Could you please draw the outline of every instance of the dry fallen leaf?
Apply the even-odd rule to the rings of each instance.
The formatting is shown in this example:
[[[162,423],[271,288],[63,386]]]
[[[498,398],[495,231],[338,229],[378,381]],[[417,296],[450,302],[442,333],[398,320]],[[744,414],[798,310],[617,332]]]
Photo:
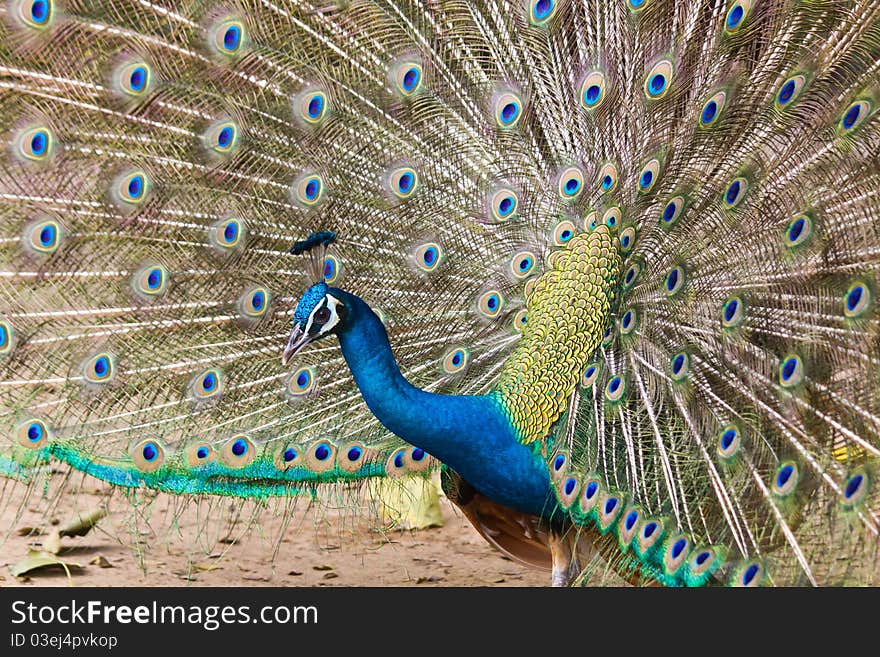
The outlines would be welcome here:
[[[60,559],[56,556],[45,551],[29,550],[27,557],[15,564],[9,567],[10,573],[15,576],[18,577],[38,569],[55,566],[62,566],[70,579],[71,575],[70,568],[82,568],[81,564],[70,562],[66,562]]]
[[[107,515],[107,510],[100,508],[89,511],[80,513],[75,517],[64,525],[59,531],[60,536],[84,536],[103,518]]]
[[[338,578],[339,576],[337,573],[333,572],[328,572],[324,574],[323,579],[329,579]]]
[[[194,569],[201,571],[212,571],[217,570],[223,567],[213,564],[193,564]]]
[[[101,568],[112,568],[113,566],[104,556],[98,555],[89,561],[89,565],[95,565]]]
[[[325,571],[334,570],[334,567],[329,565],[320,565],[316,566],[313,566],[313,569],[317,571]]]
[[[30,527],[26,526],[17,529],[16,532],[18,536],[38,536],[43,534],[43,530],[39,528],[35,527]]]
[[[60,534],[57,530],[53,530],[42,542],[42,549],[48,553],[56,555],[61,551],[61,538]]]

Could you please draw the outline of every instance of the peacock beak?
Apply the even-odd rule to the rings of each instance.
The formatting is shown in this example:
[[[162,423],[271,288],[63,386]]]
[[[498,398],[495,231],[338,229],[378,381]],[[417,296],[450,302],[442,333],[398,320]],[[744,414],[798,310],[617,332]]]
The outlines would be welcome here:
[[[295,324],[282,355],[282,363],[285,367],[294,356],[306,346],[310,341],[310,336],[301,329],[299,324]]]

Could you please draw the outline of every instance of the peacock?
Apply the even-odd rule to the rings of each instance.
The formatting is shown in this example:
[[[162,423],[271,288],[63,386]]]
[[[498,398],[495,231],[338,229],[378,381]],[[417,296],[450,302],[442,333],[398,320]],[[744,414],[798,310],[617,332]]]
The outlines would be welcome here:
[[[860,585],[880,583],[880,318],[877,305],[880,263],[880,7],[874,0],[247,0],[9,0],[0,19],[0,127],[5,145],[0,166],[0,471],[35,496],[62,465],[122,489],[159,491],[184,500],[220,496],[264,501],[440,471],[444,491],[486,540],[518,561],[550,570],[553,585],[583,584],[586,561],[598,560],[632,584],[681,586]]]

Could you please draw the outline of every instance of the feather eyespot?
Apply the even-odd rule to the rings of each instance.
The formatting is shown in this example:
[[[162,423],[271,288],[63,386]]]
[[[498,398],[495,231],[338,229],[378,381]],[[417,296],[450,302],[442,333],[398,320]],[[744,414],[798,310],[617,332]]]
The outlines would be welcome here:
[[[673,65],[671,61],[667,59],[663,59],[656,63],[649,71],[645,79],[644,86],[644,92],[647,98],[652,100],[661,98],[666,95],[670,86],[673,74]]]
[[[606,90],[606,79],[603,71],[594,71],[588,74],[581,85],[579,98],[582,106],[588,110],[594,110],[602,104],[605,98]]]
[[[494,115],[496,123],[501,129],[509,129],[515,127],[519,122],[522,116],[522,100],[518,95],[511,92],[505,92],[498,95],[494,102]]]
[[[869,478],[867,472],[863,469],[859,469],[853,473],[848,477],[841,490],[840,499],[842,504],[847,507],[852,507],[856,506],[865,500],[869,489]]]
[[[145,171],[138,169],[134,169],[122,174],[116,178],[111,187],[111,195],[113,199],[121,209],[128,210],[143,203],[149,195],[151,188],[151,182]]]
[[[764,569],[759,562],[748,562],[736,570],[731,581],[732,586],[737,587],[759,587],[764,578]]]
[[[774,105],[777,110],[781,110],[790,106],[793,102],[797,100],[806,84],[807,80],[806,76],[802,74],[797,74],[785,80],[780,87],[775,97]]]
[[[729,424],[723,427],[718,437],[718,442],[717,451],[720,457],[725,460],[730,460],[738,453],[742,443],[741,433],[736,424]]]
[[[235,150],[238,142],[239,134],[238,126],[233,121],[226,119],[217,122],[211,125],[202,135],[203,145],[213,153],[219,156],[227,156]]]
[[[304,455],[305,451],[300,445],[292,444],[288,444],[274,454],[274,464],[277,469],[281,471],[285,471],[302,464],[305,459]]]
[[[467,365],[469,358],[469,353],[467,349],[461,348],[456,348],[445,355],[442,362],[442,369],[448,374],[453,374],[461,372]]]
[[[444,253],[440,245],[434,242],[428,242],[417,247],[413,255],[413,260],[416,266],[423,271],[429,273],[435,272],[440,266],[444,260]]]
[[[489,206],[491,214],[494,220],[499,221],[507,221],[516,215],[519,203],[517,194],[512,189],[506,188],[500,188],[491,194],[489,200]]]
[[[367,449],[363,443],[359,442],[353,442],[342,445],[337,451],[336,456],[336,467],[343,472],[352,473],[357,472],[363,465],[367,457]]]
[[[211,368],[198,373],[191,378],[187,388],[191,399],[196,402],[202,402],[212,399],[216,399],[222,395],[224,387],[224,380],[222,372],[219,369]]]
[[[333,284],[338,280],[342,270],[341,265],[338,259],[331,255],[327,255],[324,260],[322,274],[324,282],[328,284]]]
[[[239,314],[242,319],[250,321],[257,320],[265,316],[268,312],[272,298],[270,291],[263,286],[257,285],[246,288],[238,298],[236,305]]]
[[[718,120],[726,104],[727,95],[725,91],[720,91],[715,94],[704,104],[700,114],[700,125],[705,128],[713,126]]]
[[[620,251],[625,254],[630,252],[635,245],[636,237],[636,229],[632,226],[630,226],[621,231],[619,238]]]
[[[574,166],[570,166],[563,170],[559,177],[558,186],[559,196],[566,200],[574,200],[579,196],[583,189],[584,178],[582,170],[578,167]]]
[[[602,372],[602,366],[600,362],[593,362],[588,365],[581,378],[581,386],[586,389],[592,387]]]
[[[390,70],[390,76],[396,91],[405,97],[409,97],[415,94],[421,89],[423,80],[423,69],[421,63],[417,61],[407,60],[401,60],[392,66]]]
[[[745,197],[749,188],[749,182],[743,177],[736,177],[729,185],[723,195],[722,201],[727,209],[732,209],[739,205]]]
[[[10,323],[4,319],[0,319],[0,356],[4,356],[10,353],[14,347],[15,339],[15,333]]]
[[[60,224],[56,220],[47,218],[33,222],[26,227],[23,235],[22,242],[23,246],[31,253],[37,256],[47,256],[57,251],[62,239],[62,232]]]
[[[40,163],[48,161],[54,152],[54,139],[51,130],[45,126],[33,126],[18,132],[13,141],[13,152],[19,160]]]
[[[324,178],[319,174],[314,172],[307,172],[298,177],[294,182],[291,188],[292,198],[295,204],[303,208],[309,208],[317,205],[323,200],[325,192]]]
[[[149,264],[137,271],[132,278],[132,287],[136,294],[145,299],[150,299],[159,297],[165,294],[168,288],[168,271],[163,265],[157,264]]]
[[[660,171],[660,162],[656,157],[647,162],[640,172],[638,179],[638,187],[640,192],[645,193],[649,192],[655,185],[659,177]]]
[[[228,253],[238,248],[243,245],[246,234],[246,225],[242,220],[234,217],[227,217],[213,224],[209,230],[209,238],[212,245],[219,251]]]
[[[530,251],[522,251],[515,254],[511,260],[509,269],[515,279],[523,279],[530,275],[536,264],[536,259],[535,254]]]
[[[602,223],[612,229],[617,229],[622,219],[622,213],[619,207],[612,207],[605,211],[602,217]]]
[[[722,326],[726,328],[734,328],[740,325],[744,317],[744,308],[743,303],[740,297],[734,296],[727,300],[722,307],[721,318]]]
[[[610,379],[606,385],[605,394],[606,399],[611,402],[617,402],[621,400],[626,390],[626,379],[618,374]]]
[[[623,508],[623,501],[620,496],[607,491],[601,496],[596,505],[596,515],[601,533],[605,533],[611,528],[622,512]]]
[[[733,34],[741,29],[745,23],[751,8],[752,0],[739,0],[732,4],[725,17],[724,31],[729,34]]]
[[[118,65],[111,76],[112,82],[112,87],[119,96],[131,98],[141,98],[149,92],[152,86],[152,69],[143,59],[130,59]]]
[[[402,199],[408,199],[413,195],[419,186],[420,182],[417,172],[412,167],[406,166],[402,166],[391,170],[386,177],[386,186],[395,197]]]
[[[792,493],[795,489],[797,485],[799,477],[799,471],[796,463],[792,461],[785,461],[779,465],[773,478],[771,488],[776,495],[783,497]]]
[[[550,21],[557,11],[557,4],[556,0],[530,0],[529,5],[529,15],[531,23],[535,25],[543,25]]]
[[[676,574],[686,560],[690,552],[691,544],[690,540],[686,536],[679,535],[671,538],[668,542],[663,558],[663,566],[666,573],[670,575]]]
[[[337,447],[330,441],[326,439],[320,439],[312,444],[305,452],[305,462],[310,471],[317,473],[321,473],[329,471],[336,465],[337,459]]]
[[[622,316],[619,323],[621,335],[630,335],[635,329],[638,322],[638,317],[637,312],[633,309],[628,309]]]
[[[623,276],[623,285],[625,289],[631,289],[636,282],[641,271],[641,266],[637,263],[632,263]]]
[[[871,112],[872,108],[871,104],[866,100],[857,100],[850,105],[843,113],[838,123],[838,132],[841,134],[849,134],[861,125]]]
[[[578,500],[578,504],[581,514],[586,515],[590,513],[596,506],[602,495],[602,481],[597,477],[590,477],[584,481],[581,493]]]
[[[491,290],[484,293],[479,297],[477,305],[480,313],[486,317],[491,318],[496,318],[500,314],[505,302],[504,298],[500,292],[496,290]]]
[[[857,317],[863,314],[868,308],[871,302],[871,292],[868,286],[861,281],[857,281],[852,283],[843,298],[844,315],[849,318]]]
[[[779,368],[779,381],[781,386],[785,388],[792,388],[802,383],[805,375],[803,362],[799,355],[793,354],[789,354],[780,361]]]
[[[665,227],[671,227],[679,218],[684,208],[684,198],[680,196],[677,196],[670,199],[664,207],[664,209],[661,214],[660,221],[661,225]]]
[[[245,27],[242,21],[235,18],[229,18],[215,24],[209,31],[209,43],[216,52],[226,56],[235,56],[242,50],[246,37]]]
[[[101,352],[86,360],[82,367],[82,373],[85,381],[91,384],[102,385],[111,382],[115,376],[116,372],[116,367],[115,358],[110,354],[106,352]]]
[[[616,166],[612,163],[607,163],[602,166],[597,177],[598,183],[602,193],[611,193],[617,188],[618,180],[618,171]]]
[[[136,468],[142,472],[149,473],[154,472],[162,466],[165,456],[164,450],[160,444],[154,440],[149,439],[136,443],[131,450],[131,456]]]
[[[576,228],[573,222],[569,220],[564,220],[555,226],[552,232],[552,239],[555,246],[563,246],[569,242],[574,237],[576,232]]]
[[[672,356],[670,360],[670,373],[673,381],[680,382],[687,378],[690,368],[690,360],[688,354],[683,351]]]
[[[685,280],[685,271],[681,266],[677,266],[669,271],[664,281],[664,291],[667,296],[671,297],[677,294],[683,287]]]
[[[788,248],[793,248],[799,246],[807,242],[811,237],[813,226],[810,216],[806,214],[799,214],[792,219],[785,231],[784,236],[784,242]]]
[[[512,326],[515,331],[520,333],[524,331],[527,325],[528,317],[526,309],[520,309],[515,315],[512,321]]]
[[[186,457],[188,464],[192,467],[202,466],[215,460],[216,454],[212,446],[206,442],[200,442],[189,446],[186,451]]]
[[[36,418],[32,418],[20,424],[17,430],[17,441],[19,445],[29,449],[39,449],[45,446],[49,441],[51,437],[50,432],[46,424],[41,420]]]
[[[285,393],[289,400],[299,400],[305,397],[314,391],[316,384],[316,378],[314,369],[309,367],[302,367],[287,377],[285,388]]]
[[[24,26],[36,30],[44,30],[50,26],[53,21],[54,15],[54,3],[50,0],[17,0],[11,3],[14,10],[13,16]]]
[[[250,438],[244,434],[237,434],[230,437],[220,450],[220,456],[223,462],[228,466],[235,468],[245,467],[253,461],[256,456],[256,449]]]

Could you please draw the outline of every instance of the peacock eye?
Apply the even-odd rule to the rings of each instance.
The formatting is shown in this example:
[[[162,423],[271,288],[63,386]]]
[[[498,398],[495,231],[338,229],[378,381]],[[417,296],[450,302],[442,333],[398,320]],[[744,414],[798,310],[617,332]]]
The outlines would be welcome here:
[[[330,319],[331,315],[330,310],[326,307],[322,307],[317,310],[314,317],[314,321],[321,324],[326,323]]]

